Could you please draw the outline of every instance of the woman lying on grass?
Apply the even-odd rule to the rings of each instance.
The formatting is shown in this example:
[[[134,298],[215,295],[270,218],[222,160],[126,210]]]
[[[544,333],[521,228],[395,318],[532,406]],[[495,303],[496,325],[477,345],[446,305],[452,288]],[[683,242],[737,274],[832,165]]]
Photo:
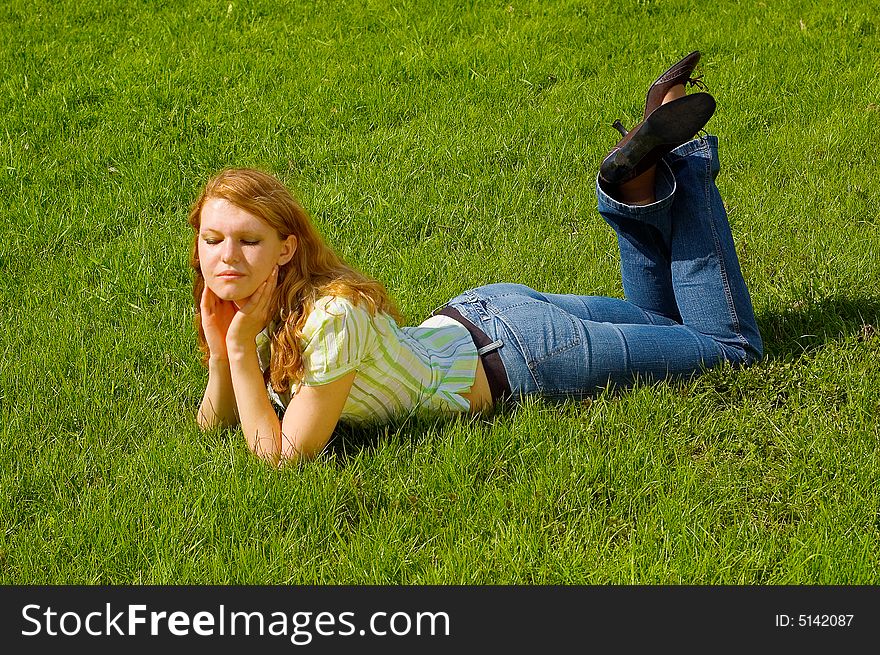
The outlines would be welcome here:
[[[657,78],[648,92],[643,121],[624,136],[601,164],[597,186],[599,212],[617,233],[626,299],[541,293],[519,284],[493,284],[463,292],[417,327],[399,327],[400,317],[381,284],[345,264],[321,239],[306,214],[282,184],[270,175],[250,169],[225,170],[210,181],[192,208],[189,221],[195,231],[192,258],[199,339],[210,375],[197,420],[202,428],[240,423],[251,452],[275,464],[313,457],[325,447],[338,422],[379,422],[418,412],[489,412],[498,402],[536,395],[552,399],[589,396],[606,385],[691,376],[722,362],[750,364],[762,356],[762,344],[715,178],[719,169],[716,136],[693,139],[713,114],[716,103],[707,92],[686,94],[685,87],[700,55],[695,51]]]

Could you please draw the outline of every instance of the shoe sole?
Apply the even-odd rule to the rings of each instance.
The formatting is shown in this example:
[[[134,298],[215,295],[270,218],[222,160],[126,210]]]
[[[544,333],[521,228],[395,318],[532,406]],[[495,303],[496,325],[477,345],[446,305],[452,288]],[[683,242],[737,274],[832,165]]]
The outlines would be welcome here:
[[[708,121],[714,112],[716,104],[711,95],[702,92],[684,96],[660,106],[626,136],[612,153],[601,163],[600,172],[601,179],[610,184],[620,184],[646,171],[668,152],[693,138]]]

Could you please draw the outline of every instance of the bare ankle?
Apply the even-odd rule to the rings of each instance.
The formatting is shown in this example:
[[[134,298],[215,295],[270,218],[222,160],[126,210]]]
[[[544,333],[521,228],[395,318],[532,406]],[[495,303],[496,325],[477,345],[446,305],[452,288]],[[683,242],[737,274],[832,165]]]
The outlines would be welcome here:
[[[676,99],[677,99],[686,95],[686,90],[684,84],[679,84],[670,88],[664,96],[661,104],[664,104]]]

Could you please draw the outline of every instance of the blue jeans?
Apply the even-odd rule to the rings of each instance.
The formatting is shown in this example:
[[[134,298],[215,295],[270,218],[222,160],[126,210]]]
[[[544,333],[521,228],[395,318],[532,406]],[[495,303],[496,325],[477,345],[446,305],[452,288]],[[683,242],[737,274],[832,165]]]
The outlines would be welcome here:
[[[617,233],[625,300],[607,297],[541,293],[521,284],[494,283],[464,292],[448,303],[495,341],[515,400],[532,394],[555,399],[588,396],[609,385],[628,385],[634,382],[690,377],[720,363],[749,364],[761,358],[763,348],[748,290],[742,277],[726,213],[715,182],[719,169],[716,136],[708,136],[682,144],[657,165],[656,202],[637,207],[614,200],[597,181],[598,211]]]

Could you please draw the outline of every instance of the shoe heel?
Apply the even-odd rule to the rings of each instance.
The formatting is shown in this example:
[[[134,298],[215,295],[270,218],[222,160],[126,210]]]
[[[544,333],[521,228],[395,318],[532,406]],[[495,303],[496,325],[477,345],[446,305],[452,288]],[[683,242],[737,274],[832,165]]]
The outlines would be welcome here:
[[[647,170],[673,149],[693,138],[706,124],[715,111],[716,104],[714,99],[710,94],[701,92],[685,96],[664,104],[653,111],[649,117],[627,133],[617,146],[603,161],[600,167],[599,175],[602,180],[610,184],[621,184],[639,175]]]

